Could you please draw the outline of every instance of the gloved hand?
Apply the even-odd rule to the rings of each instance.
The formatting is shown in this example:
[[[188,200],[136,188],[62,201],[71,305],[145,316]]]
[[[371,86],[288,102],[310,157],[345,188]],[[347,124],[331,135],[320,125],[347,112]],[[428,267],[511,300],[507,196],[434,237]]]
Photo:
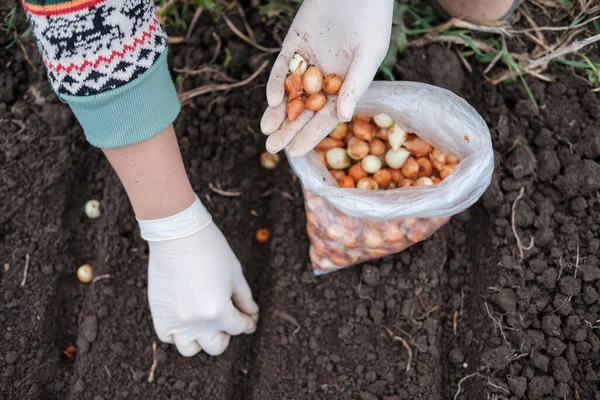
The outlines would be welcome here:
[[[143,238],[149,242],[148,297],[155,329],[161,342],[174,343],[182,356],[192,356],[203,350],[210,355],[218,355],[224,352],[232,335],[255,332],[258,315],[258,306],[254,301],[249,287],[242,273],[241,265],[222,234],[201,202],[197,197],[194,204],[179,214],[166,218],[139,222]]]
[[[261,128],[264,134],[270,135],[266,143],[267,150],[272,153],[276,153],[291,143],[289,150],[291,157],[301,157],[312,149],[341,121],[351,120],[357,103],[369,86],[386,54],[390,41],[394,0],[305,0],[298,12],[283,43],[281,51],[273,67],[267,86],[267,98],[269,106],[265,113],[261,122]],[[316,113],[306,110],[292,123],[287,123],[285,112],[286,103],[284,82],[289,70],[289,61],[296,52],[300,53],[309,63],[317,66],[323,74],[336,73],[342,76],[344,81],[338,96],[328,96],[328,100],[323,109]]]

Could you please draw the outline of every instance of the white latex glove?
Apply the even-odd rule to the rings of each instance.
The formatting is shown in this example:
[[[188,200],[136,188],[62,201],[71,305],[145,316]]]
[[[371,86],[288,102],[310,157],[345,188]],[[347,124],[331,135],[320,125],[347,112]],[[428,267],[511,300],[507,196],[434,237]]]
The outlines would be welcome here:
[[[179,214],[163,219],[139,222],[143,238],[149,242],[148,297],[155,329],[160,340],[175,345],[182,356],[192,356],[203,350],[210,355],[218,355],[224,352],[229,343],[231,335],[255,332],[259,309],[252,297],[251,291],[243,275],[240,263],[232,251],[223,235],[197,197],[193,205]]]
[[[271,72],[267,87],[267,98],[269,106],[262,118],[261,127],[264,134],[270,135],[266,143],[267,150],[272,153],[276,153],[290,144],[289,152],[292,157],[301,157],[311,150],[341,121],[350,121],[352,117],[357,103],[369,86],[386,54],[390,41],[394,0],[305,0],[299,10],[282,45],[282,49]],[[328,100],[323,109],[316,113],[306,110],[292,123],[287,122],[285,108],[287,99],[285,95],[284,82],[289,70],[289,61],[296,52],[300,53],[309,63],[317,66],[323,74],[336,73],[342,76],[344,81],[338,96],[328,96]]]

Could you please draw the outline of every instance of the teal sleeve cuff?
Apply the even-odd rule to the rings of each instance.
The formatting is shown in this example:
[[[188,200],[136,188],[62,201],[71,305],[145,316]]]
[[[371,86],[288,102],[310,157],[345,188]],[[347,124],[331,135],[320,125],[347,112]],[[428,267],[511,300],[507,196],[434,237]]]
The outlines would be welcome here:
[[[137,78],[127,84],[113,90],[89,96],[60,95],[60,99],[68,103],[83,129],[88,142],[94,146],[102,148],[118,148],[141,142],[159,133],[169,126],[176,118],[180,110],[180,105],[174,85],[170,76],[167,64],[167,50],[157,59],[154,65]]]

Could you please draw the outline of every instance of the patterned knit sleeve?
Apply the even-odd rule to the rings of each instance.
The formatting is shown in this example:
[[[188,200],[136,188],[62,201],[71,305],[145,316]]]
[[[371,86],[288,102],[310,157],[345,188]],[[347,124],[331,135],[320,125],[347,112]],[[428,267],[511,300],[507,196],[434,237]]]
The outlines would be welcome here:
[[[121,147],[140,142],[160,132],[173,122],[180,109],[175,89],[167,67],[167,36],[160,22],[152,0],[23,0],[23,5],[28,15],[52,87],[61,100],[68,103],[81,124],[89,142],[97,147],[110,148]]]

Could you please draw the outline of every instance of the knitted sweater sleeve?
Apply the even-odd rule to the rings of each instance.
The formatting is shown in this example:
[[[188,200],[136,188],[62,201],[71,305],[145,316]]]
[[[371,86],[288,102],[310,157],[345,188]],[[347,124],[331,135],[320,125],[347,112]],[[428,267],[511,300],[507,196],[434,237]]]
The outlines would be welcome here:
[[[26,11],[53,89],[64,102],[68,103],[82,126],[88,141],[93,145],[104,148],[122,147],[143,141],[162,131],[173,122],[180,110],[176,92],[167,67],[167,36],[160,22],[152,0],[22,0]]]

